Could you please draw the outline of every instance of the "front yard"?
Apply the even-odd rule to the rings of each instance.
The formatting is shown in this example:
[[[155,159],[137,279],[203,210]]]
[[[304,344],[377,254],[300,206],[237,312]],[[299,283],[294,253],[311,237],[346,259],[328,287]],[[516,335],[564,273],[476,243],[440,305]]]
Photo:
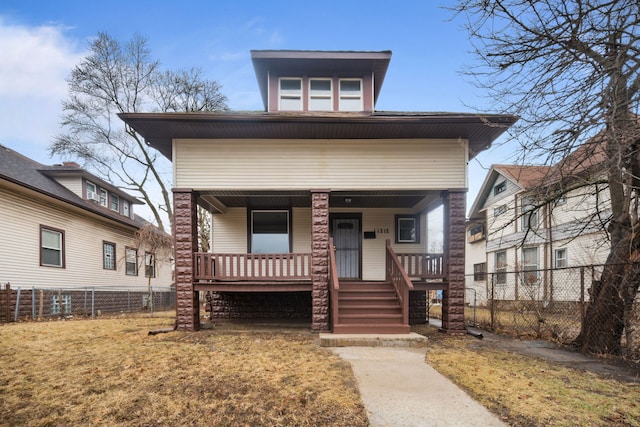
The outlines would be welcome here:
[[[0,325],[0,425],[14,426],[35,425],[118,425],[141,426],[181,425],[304,426],[366,426],[368,422],[350,367],[329,351],[314,344],[315,336],[305,329],[283,332],[279,330],[248,331],[210,329],[194,333],[169,333],[150,336],[148,331],[172,326],[175,313],[171,312],[153,317],[128,317],[92,320],[17,323]]]

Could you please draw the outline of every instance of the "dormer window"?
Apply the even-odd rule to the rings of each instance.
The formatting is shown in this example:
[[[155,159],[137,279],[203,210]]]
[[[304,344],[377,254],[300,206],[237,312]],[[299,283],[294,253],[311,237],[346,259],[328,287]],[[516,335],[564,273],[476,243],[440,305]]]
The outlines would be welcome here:
[[[108,194],[106,190],[102,189],[100,189],[99,192],[100,195],[99,200],[101,206],[106,207],[107,207]]]
[[[111,194],[111,202],[110,209],[114,211],[119,212],[120,210],[120,200],[118,196],[114,194]]]
[[[97,190],[96,185],[88,181],[87,180],[85,185],[86,189],[86,198],[89,200],[97,200]]]
[[[361,79],[339,79],[339,111],[349,111],[356,112],[363,111],[362,81]]]
[[[281,78],[279,82],[279,91],[280,105],[279,109],[282,111],[302,111],[303,108],[302,103],[302,79],[298,78]]]
[[[331,79],[323,79],[313,78],[309,80],[309,111],[333,111],[332,87],[332,83]]]

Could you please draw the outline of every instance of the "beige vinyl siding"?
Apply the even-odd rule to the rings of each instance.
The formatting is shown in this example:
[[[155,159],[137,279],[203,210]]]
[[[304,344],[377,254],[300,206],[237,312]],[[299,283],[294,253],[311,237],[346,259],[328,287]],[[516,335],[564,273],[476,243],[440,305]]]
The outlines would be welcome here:
[[[64,287],[125,287],[129,289],[146,289],[148,280],[144,276],[144,249],[138,249],[138,276],[129,276],[125,274],[125,246],[132,246],[134,229],[130,227],[120,226],[113,222],[46,197],[31,192],[27,195],[0,187],[0,235],[3,239],[0,243],[0,282],[10,282],[13,288],[45,287],[49,288]],[[48,267],[40,266],[40,225],[50,227],[64,231],[64,246],[65,268]],[[156,277],[151,280],[152,286],[165,288],[171,285],[172,272],[168,262],[163,265],[157,262]],[[116,271],[103,270],[103,241],[116,243]]]
[[[467,142],[462,140],[435,140],[425,139],[379,140],[195,140],[178,139],[173,142],[174,184],[177,188],[205,189],[302,189],[325,188],[333,190],[372,189],[435,189],[466,188],[466,172]]]
[[[213,239],[211,247],[211,252],[224,253],[247,253],[247,208],[228,208],[224,214],[216,214],[212,216],[212,231]]]
[[[87,197],[83,194],[82,183],[82,178],[78,176],[74,176],[70,177],[66,176],[57,176],[53,178],[59,183],[64,186],[83,199]],[[95,182],[93,183],[97,186]]]

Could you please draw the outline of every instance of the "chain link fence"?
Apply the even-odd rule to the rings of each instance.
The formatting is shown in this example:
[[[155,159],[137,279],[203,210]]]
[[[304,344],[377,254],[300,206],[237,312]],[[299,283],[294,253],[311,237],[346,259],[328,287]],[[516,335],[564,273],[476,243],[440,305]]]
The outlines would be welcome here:
[[[8,283],[0,284],[0,322],[7,322],[25,320],[77,317],[88,317],[92,318],[105,314],[110,314],[130,312],[151,312],[175,308],[175,289],[171,287],[158,287],[129,289],[120,287],[83,287],[29,288],[13,287]]]
[[[545,339],[564,344],[572,344],[580,334],[591,297],[591,290],[598,288],[604,265],[591,265],[587,266],[542,270],[504,271],[493,273],[486,273],[466,276],[465,301],[465,317],[467,325],[494,332],[529,339]],[[622,353],[632,360],[640,360],[640,294],[637,294],[632,308],[626,315],[626,326],[622,341]],[[430,317],[441,317],[438,305],[430,307]]]

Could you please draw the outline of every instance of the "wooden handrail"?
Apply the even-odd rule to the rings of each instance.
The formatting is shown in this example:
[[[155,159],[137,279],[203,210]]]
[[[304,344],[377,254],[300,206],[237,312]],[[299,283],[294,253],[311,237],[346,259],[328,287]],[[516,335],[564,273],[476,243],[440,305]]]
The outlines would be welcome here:
[[[396,255],[403,266],[409,277],[423,279],[443,279],[447,277],[446,261],[442,253],[397,253]]]
[[[295,280],[311,278],[311,253],[259,254],[231,254],[209,253],[194,253],[194,260],[195,271],[194,280]]]
[[[414,287],[402,264],[393,250],[389,238],[386,241],[386,277],[393,285],[402,306],[403,320],[404,325],[409,325],[409,291],[414,289]]]
[[[331,320],[333,326],[338,322],[339,309],[338,308],[339,281],[336,260],[335,255],[335,249],[334,245],[333,238],[329,238],[329,280],[330,302],[332,309],[332,313]]]

